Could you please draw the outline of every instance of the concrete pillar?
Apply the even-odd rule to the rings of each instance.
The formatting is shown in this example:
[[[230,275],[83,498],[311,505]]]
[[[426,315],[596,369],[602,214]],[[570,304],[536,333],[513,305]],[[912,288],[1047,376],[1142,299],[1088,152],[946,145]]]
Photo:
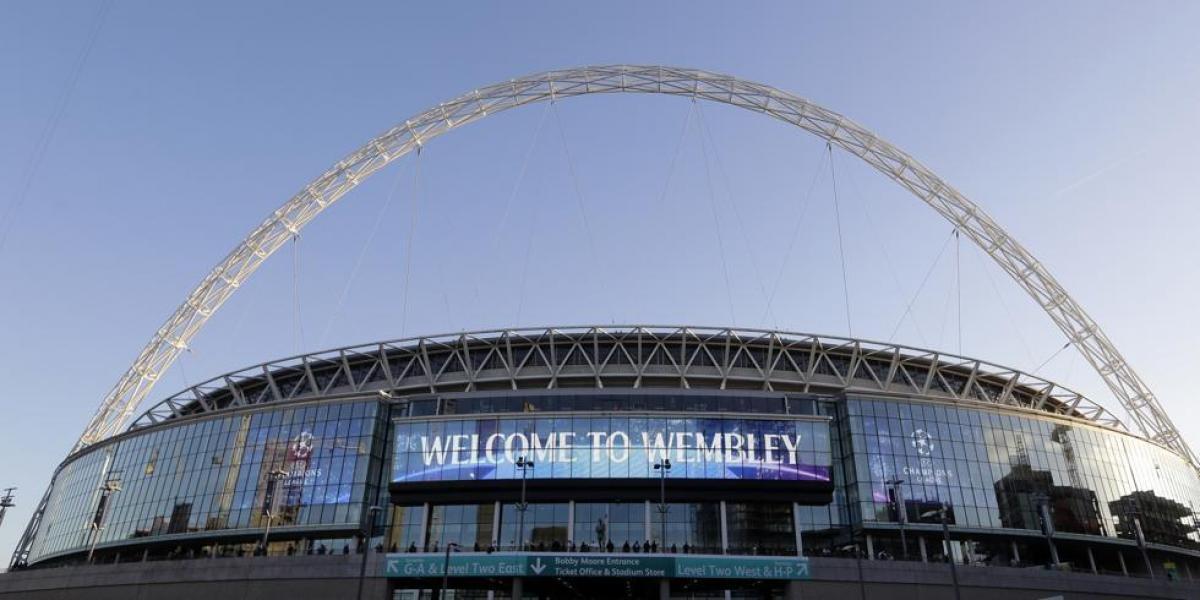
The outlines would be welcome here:
[[[1091,546],[1086,547],[1087,555],[1091,571],[1093,574],[1097,574],[1098,571]]]
[[[918,537],[920,557],[922,562],[928,562],[928,558],[926,542],[924,536]]]
[[[1013,558],[1019,564],[1021,560],[1019,550],[1015,540],[1010,540],[1010,546]]]
[[[797,556],[803,556],[802,533],[801,523],[798,503],[793,503],[793,523],[795,535],[796,552]]]
[[[499,550],[502,549],[503,542],[500,529],[501,525],[501,516],[502,506],[500,501],[494,501],[494,508],[492,530],[493,545]]]
[[[728,540],[728,527],[726,511],[727,506],[725,501],[723,499],[720,503],[720,522],[721,544],[722,554],[728,554],[729,545]],[[725,595],[728,597],[728,590]]]
[[[575,501],[571,499],[568,503],[567,542],[567,549],[569,549],[571,541],[574,541],[575,521]]]
[[[866,542],[866,549],[868,557],[868,560],[875,560],[875,555],[873,541],[873,536],[870,534],[865,534]]]
[[[644,525],[643,540],[647,540],[651,538],[652,529],[651,504],[647,499],[644,504],[645,511],[644,512]]]
[[[1129,574],[1127,567],[1123,554],[1122,550],[1117,550],[1117,553],[1122,572],[1127,578]]]
[[[428,525],[429,527],[430,503],[426,502],[422,506],[421,518],[419,530],[418,530],[421,537],[421,544],[419,544],[419,549],[423,552],[428,549],[429,538]]]
[[[664,578],[659,580],[659,586],[658,584],[659,591],[658,595],[660,600],[670,600],[670,583],[669,579]]]
[[[512,581],[512,596],[513,600],[520,600],[523,595],[523,578],[519,577],[514,577]]]

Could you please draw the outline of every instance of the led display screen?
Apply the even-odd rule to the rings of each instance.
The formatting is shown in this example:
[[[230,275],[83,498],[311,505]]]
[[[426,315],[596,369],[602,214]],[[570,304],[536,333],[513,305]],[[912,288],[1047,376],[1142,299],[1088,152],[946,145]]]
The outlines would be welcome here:
[[[402,420],[395,423],[394,483],[473,480],[630,478],[658,478],[662,473],[654,467],[669,462],[668,478],[743,480],[830,481],[829,426],[825,421],[795,419],[713,418],[667,418],[648,416],[568,417]],[[519,459],[532,462],[534,467],[522,469],[517,464]]]

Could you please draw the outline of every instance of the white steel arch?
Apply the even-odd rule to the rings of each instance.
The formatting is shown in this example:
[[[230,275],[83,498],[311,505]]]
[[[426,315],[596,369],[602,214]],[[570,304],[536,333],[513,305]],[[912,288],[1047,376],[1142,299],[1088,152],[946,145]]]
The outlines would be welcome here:
[[[183,348],[233,292],[271,255],[314,218],[373,173],[443,133],[495,113],[528,104],[590,94],[609,93],[667,94],[717,102],[765,114],[796,126],[854,154],[925,202],[992,257],[1047,313],[1104,380],[1145,436],[1176,451],[1195,465],[1197,460],[1145,382],[1139,377],[1097,325],[1039,261],[972,202],[909,155],[841,115],[796,96],[765,85],[700,70],[658,66],[613,65],[585,67],[541,73],[481,88],[421,113],[375,137],[308,184],[261,223],[208,274],[161,327],[103,401],[76,444],[77,449],[118,433]]]

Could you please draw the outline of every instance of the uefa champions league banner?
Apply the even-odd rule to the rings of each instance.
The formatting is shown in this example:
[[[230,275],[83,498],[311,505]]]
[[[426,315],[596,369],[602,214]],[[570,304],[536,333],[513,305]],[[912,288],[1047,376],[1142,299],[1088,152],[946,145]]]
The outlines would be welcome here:
[[[667,476],[673,478],[830,482],[830,456],[828,422],[822,421],[786,419],[619,417],[578,417],[498,418],[455,420],[402,420],[395,423],[394,483],[469,480],[604,478],[656,478],[662,475],[653,466],[669,459],[671,466]],[[516,464],[521,457],[535,465],[522,471]]]

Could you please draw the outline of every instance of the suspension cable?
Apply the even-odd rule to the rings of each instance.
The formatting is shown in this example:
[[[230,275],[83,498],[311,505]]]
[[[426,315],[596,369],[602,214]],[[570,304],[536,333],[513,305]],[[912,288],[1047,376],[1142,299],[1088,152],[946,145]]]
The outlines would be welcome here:
[[[944,242],[934,260],[925,274],[920,284],[907,304],[905,309],[892,331],[887,340],[890,342],[898,332],[904,321],[910,314],[914,304],[920,295],[935,269],[946,249],[949,243],[958,229],[954,229]],[[917,322],[914,316],[913,321]]]
[[[2,253],[9,234],[12,229],[22,207],[28,199],[29,193],[56,134],[58,128],[74,94],[79,80],[93,50],[95,43],[105,24],[115,0],[107,0],[100,5],[89,30],[83,47],[75,62],[53,109],[35,144],[29,160],[22,174],[15,197],[9,202],[0,216],[0,253]]]
[[[191,389],[190,379],[188,377],[185,365],[185,358],[190,352],[190,348],[185,348],[186,352],[181,352],[177,362],[182,381],[184,385],[184,389]]]
[[[1034,369],[1030,374],[1035,375],[1051,361],[1056,357],[1062,352],[1071,346],[1071,342],[1067,341],[1066,343],[1052,354]]]
[[[1030,365],[1034,364],[1036,360],[1031,348],[1025,337],[1022,333],[1017,320],[1007,305],[994,279],[990,273],[989,266],[994,263],[985,264],[980,257],[980,253],[970,251],[970,255],[975,257],[977,263],[988,281],[993,292],[994,297],[998,300],[1012,327],[1011,330],[1016,336],[1027,356]]]
[[[518,288],[516,318],[513,325],[518,327],[522,325],[521,317],[522,317],[526,286],[531,255],[536,235],[542,202],[541,183],[539,179],[538,191],[534,195],[533,206],[533,213],[529,221],[529,231],[526,237],[526,246],[521,268],[521,274]]]
[[[956,310],[957,320],[957,330],[958,354],[962,355],[963,350],[962,313],[962,292],[961,269],[961,260],[960,256],[961,248],[960,233],[957,227],[954,232],[955,242],[955,259],[956,281],[955,285],[957,298],[957,306]]]
[[[300,259],[299,234],[293,234],[292,239],[293,260],[292,279],[294,312],[293,313],[293,339],[296,353],[300,354],[305,346],[302,313],[300,282]]]
[[[598,275],[601,271],[599,258],[595,241],[585,204],[583,191],[571,153],[557,107],[557,103],[551,100],[550,106],[554,116],[563,150],[574,189],[577,207],[587,236],[589,250],[593,265],[593,272]],[[604,299],[611,323],[615,324],[616,320],[610,293],[599,276],[594,278],[598,288],[598,297]]]
[[[506,199],[500,218],[492,229],[492,233],[485,256],[496,256],[502,232],[508,221],[513,206],[524,183],[532,156],[537,146],[552,105],[551,103],[547,103],[543,110],[524,156],[518,175]],[[477,311],[481,302],[479,275],[478,270],[472,270],[474,282],[474,296],[473,301],[474,307]]]
[[[433,269],[433,276],[437,281],[437,288],[442,303],[442,307],[445,315],[446,325],[445,331],[450,331],[455,329],[454,324],[456,321],[453,317],[452,311],[446,284],[445,274],[446,268]],[[427,178],[422,178],[420,182],[425,199],[425,204],[429,204],[432,207],[436,207],[434,182],[434,178],[431,176]],[[464,330],[460,326],[459,330]]]
[[[827,141],[826,146],[829,156],[829,162],[832,190],[832,195],[834,207],[839,254],[839,261],[841,268],[842,284],[844,296],[844,302],[849,337],[853,338],[853,331],[851,319],[850,297],[848,289],[848,280],[844,248],[842,228],[835,170],[831,143]]]
[[[844,179],[849,181],[849,188],[851,188],[858,199],[858,203],[862,211],[869,229],[869,237],[875,241],[884,260],[885,266],[892,282],[897,296],[901,297],[904,293],[904,287],[901,282],[890,251],[886,244],[881,230],[875,223],[869,205],[869,196],[863,193],[857,179],[853,175],[853,170],[844,171]],[[921,328],[918,320],[912,318],[911,322],[918,338],[924,346],[929,344]]]
[[[955,288],[952,280],[947,286],[945,299],[941,311],[938,313],[941,317],[937,340],[933,347],[942,349],[945,335],[948,329],[948,325],[951,320],[951,308],[953,304],[955,296]]]
[[[693,101],[697,111],[702,145],[707,140],[708,145],[711,149],[718,172],[723,182],[727,198],[736,218],[736,223],[751,264],[752,271],[755,277],[764,305],[768,298],[765,284],[760,267],[747,233],[743,218],[731,186],[729,178],[721,157],[718,145],[716,144],[701,105]],[[766,311],[776,329],[779,329],[779,322],[769,304]]]
[[[732,292],[732,288],[722,231],[717,211],[708,153],[702,131],[698,134],[705,171],[710,211],[714,222],[720,258],[725,285],[731,324],[736,327],[737,323]],[[697,101],[693,98],[693,104]]]
[[[421,165],[422,147],[418,146],[413,167],[413,189],[409,229],[406,241],[404,277],[402,296],[402,307],[400,329],[400,337],[404,337],[406,330],[411,278],[413,248],[419,212],[421,185]]]
[[[808,187],[804,195],[801,199],[796,222],[793,228],[786,251],[767,303],[767,310],[763,316],[764,321],[769,315],[778,292],[796,243],[798,239],[805,216],[810,203],[809,201],[817,184],[824,172],[823,166],[828,155],[823,150],[820,154],[819,162]]]
[[[398,166],[396,176],[383,204],[377,213],[373,224],[368,235],[361,246],[336,303],[335,308],[325,325],[318,340],[317,346],[322,348],[329,333],[336,320],[341,316],[350,291],[369,249],[382,226],[385,217],[393,203],[403,179],[403,170]]]
[[[658,199],[658,206],[662,206],[666,201],[677,162],[682,150],[683,145],[690,127],[693,113],[698,109],[699,104],[693,100],[685,117],[685,121],[682,128],[669,164],[662,191]]]

